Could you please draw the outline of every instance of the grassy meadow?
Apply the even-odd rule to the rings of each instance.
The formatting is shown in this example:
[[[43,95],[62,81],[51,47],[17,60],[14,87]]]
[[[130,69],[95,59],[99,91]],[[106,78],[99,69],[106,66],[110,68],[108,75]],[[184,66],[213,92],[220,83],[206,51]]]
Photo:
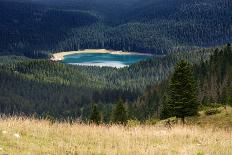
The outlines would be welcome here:
[[[52,123],[46,120],[40,120],[29,118],[21,118],[17,117],[5,118],[0,119],[0,155],[17,155],[21,154],[30,155],[50,154],[52,155],[75,154],[79,155],[98,154],[109,154],[113,155],[115,154],[130,155],[141,154],[176,155],[232,155],[232,131],[229,126],[232,121],[232,109],[230,108],[221,112],[221,113],[210,116],[199,116],[197,122],[195,118],[187,120],[192,124],[189,124],[184,126],[179,124],[174,125],[171,129],[165,127],[161,122],[154,126],[144,125],[125,126],[111,125],[100,125],[100,126],[75,123],[74,124],[64,123]],[[215,121],[214,123],[210,122],[207,125],[208,120]]]

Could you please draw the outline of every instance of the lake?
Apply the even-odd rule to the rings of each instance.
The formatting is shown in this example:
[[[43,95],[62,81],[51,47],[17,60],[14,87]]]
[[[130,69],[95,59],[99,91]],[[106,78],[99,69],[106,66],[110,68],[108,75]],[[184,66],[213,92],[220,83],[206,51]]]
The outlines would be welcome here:
[[[82,53],[78,54],[73,54],[64,56],[64,58],[62,61],[62,63],[69,64],[77,65],[92,66],[98,66],[103,67],[103,66],[120,68],[125,67],[137,62],[151,58],[151,55],[139,54],[120,54],[102,53]]]

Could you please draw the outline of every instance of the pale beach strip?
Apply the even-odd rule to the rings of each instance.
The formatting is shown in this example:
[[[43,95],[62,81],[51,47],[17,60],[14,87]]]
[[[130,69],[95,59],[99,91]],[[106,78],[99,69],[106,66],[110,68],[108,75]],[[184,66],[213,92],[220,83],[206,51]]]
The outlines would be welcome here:
[[[142,53],[131,52],[117,51],[102,49],[85,49],[87,50],[74,51],[70,51],[64,52],[54,53],[51,58],[52,61],[59,61],[63,60],[65,56],[70,55],[76,54],[89,53],[102,53],[102,54],[106,53],[111,54],[126,55],[131,55],[129,54],[138,55],[145,55],[152,56],[152,54]]]

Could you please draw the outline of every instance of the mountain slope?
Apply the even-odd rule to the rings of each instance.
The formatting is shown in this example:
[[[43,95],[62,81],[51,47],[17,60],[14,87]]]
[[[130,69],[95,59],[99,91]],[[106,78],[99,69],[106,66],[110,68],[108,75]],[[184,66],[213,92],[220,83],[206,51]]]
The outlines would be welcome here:
[[[49,52],[56,51],[85,49],[86,48],[102,48],[152,53],[157,54],[164,54],[171,51],[176,51],[196,48],[197,47],[206,47],[219,45],[231,42],[232,31],[231,26],[232,20],[231,18],[232,14],[230,10],[232,5],[230,0],[213,1],[205,0],[201,1],[197,0],[184,1],[186,0],[148,0],[150,1],[134,0],[119,1],[113,0],[108,1],[104,0],[95,1],[91,0],[86,1],[80,0],[67,0],[67,1],[53,0],[48,1],[38,0],[34,1],[0,0],[0,15],[1,19],[0,26],[0,52],[3,53],[29,53],[45,51]]]
[[[216,49],[210,59],[210,60],[203,63],[197,68],[196,69],[196,75],[199,79],[199,99],[203,104],[212,103],[230,104],[231,106],[232,100],[232,82],[231,84],[232,78],[232,48],[230,44],[227,45],[227,46],[222,49]]]
[[[51,116],[59,119],[76,118],[81,116],[84,120],[88,118],[90,111],[91,104],[97,103],[102,110],[104,115],[104,121],[108,123],[110,116],[110,111],[116,101],[121,98],[130,105],[150,86],[159,83],[168,77],[172,71],[175,64],[181,59],[186,59],[194,63],[199,63],[200,59],[209,59],[210,51],[186,52],[181,52],[163,57],[155,57],[150,60],[131,65],[132,66],[120,69],[106,67],[100,68],[101,67],[72,66],[46,60],[38,60],[26,59],[23,57],[0,57],[0,112],[7,114],[16,114],[35,115],[41,117]]]
[[[211,54],[210,59],[206,60],[207,59],[198,60],[201,62],[198,64],[193,64],[194,73],[198,86],[197,88],[198,92],[198,102],[203,106],[213,105],[218,104],[227,105],[231,105],[232,101],[232,82],[231,84],[232,78],[232,48],[230,44],[219,48],[211,49]],[[132,107],[131,110],[131,114],[140,119],[144,120],[155,117],[160,117],[160,114],[163,102],[168,91],[169,86],[169,82],[171,74],[169,74],[170,76],[164,80],[160,83],[156,84],[145,91],[145,93],[140,97],[138,99]]]
[[[231,146],[231,128],[227,129],[216,129],[213,127],[204,127],[202,128],[196,125],[175,125],[171,129],[160,126],[156,127],[157,126],[135,125],[137,126],[101,125],[99,126],[75,123],[57,123],[59,122],[52,123],[46,120],[41,120],[29,118],[21,118],[16,117],[12,118],[4,118],[0,120],[1,136],[0,142],[1,144],[1,153],[14,155],[23,154],[32,154],[36,155],[45,154],[110,154],[114,155],[121,154],[129,155],[136,154],[146,155],[148,151],[151,154],[200,154],[229,155],[232,153]],[[231,108],[228,115],[231,119]],[[223,121],[226,120],[223,116]],[[218,120],[220,117],[216,116]]]

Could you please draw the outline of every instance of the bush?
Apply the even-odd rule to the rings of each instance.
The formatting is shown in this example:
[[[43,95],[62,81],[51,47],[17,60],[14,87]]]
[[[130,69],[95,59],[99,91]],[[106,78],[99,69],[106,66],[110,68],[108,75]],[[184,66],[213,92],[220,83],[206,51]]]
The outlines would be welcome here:
[[[208,115],[214,115],[222,112],[221,111],[221,110],[215,108],[213,109],[209,109],[205,111],[205,114]]]
[[[123,102],[120,98],[119,101],[117,103],[115,108],[112,113],[113,118],[112,122],[116,124],[124,124],[124,125],[126,124],[128,119],[127,112],[127,111]]]
[[[140,121],[136,120],[131,120],[133,119],[127,121],[127,126],[130,127],[135,127],[140,125]]]
[[[163,126],[167,126],[165,125],[169,124],[173,125],[178,123],[178,118],[174,117],[170,117],[170,118],[163,120],[162,120],[158,123]]]
[[[146,126],[147,125],[156,125],[159,120],[155,119],[149,119],[144,122]]]
[[[224,106],[224,105],[216,103],[208,103],[210,104],[203,105],[200,107],[200,111],[205,111],[213,109],[216,109],[221,107]]]

